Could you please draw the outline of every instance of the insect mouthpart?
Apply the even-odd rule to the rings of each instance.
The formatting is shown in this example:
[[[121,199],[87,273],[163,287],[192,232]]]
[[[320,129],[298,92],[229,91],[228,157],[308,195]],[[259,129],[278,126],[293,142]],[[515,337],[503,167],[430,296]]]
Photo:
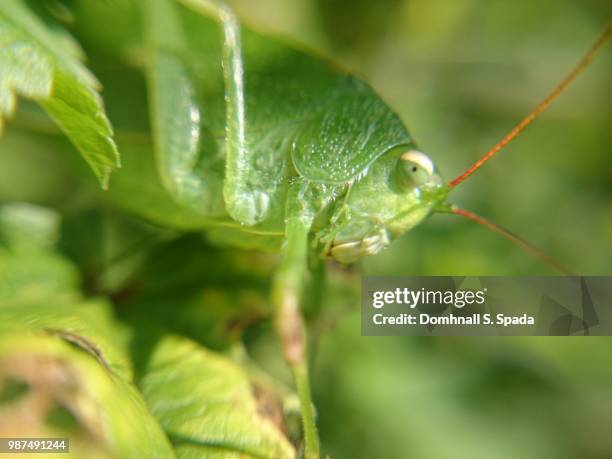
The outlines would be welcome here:
[[[369,255],[373,255],[379,252],[388,245],[390,241],[386,231],[380,231],[379,233],[356,241],[342,242],[332,241],[326,252],[327,257],[333,258],[341,263],[353,263],[361,258]]]

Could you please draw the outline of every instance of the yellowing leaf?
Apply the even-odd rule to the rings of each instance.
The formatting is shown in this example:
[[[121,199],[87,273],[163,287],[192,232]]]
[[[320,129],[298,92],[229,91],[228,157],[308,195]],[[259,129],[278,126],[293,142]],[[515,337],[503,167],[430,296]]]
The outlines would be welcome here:
[[[174,457],[174,453],[162,430],[150,413],[140,395],[129,381],[119,376],[109,374],[106,368],[88,353],[55,336],[40,334],[4,333],[0,334],[0,394],[8,387],[17,384],[23,388],[18,394],[0,404],[0,434],[4,436],[27,437],[69,437],[71,457],[104,458],[145,458],[170,459]],[[63,420],[59,423],[57,413],[62,413]]]

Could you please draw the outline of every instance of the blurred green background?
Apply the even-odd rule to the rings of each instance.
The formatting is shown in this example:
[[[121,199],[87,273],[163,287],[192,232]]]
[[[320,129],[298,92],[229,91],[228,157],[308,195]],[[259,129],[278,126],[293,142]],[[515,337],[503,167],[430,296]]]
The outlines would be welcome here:
[[[529,459],[612,458],[612,340],[608,338],[361,338],[356,291],[361,273],[404,275],[506,275],[555,274],[550,268],[493,233],[455,216],[436,215],[379,255],[366,260],[356,271],[330,267],[331,287],[324,309],[311,326],[317,338],[312,374],[323,448],[333,458],[524,458]],[[564,75],[590,45],[612,14],[612,3],[606,0],[352,0],[233,0],[229,2],[248,25],[303,43],[364,77],[405,120],[421,149],[431,155],[447,179],[456,176],[508,132]],[[612,53],[609,45],[577,83],[514,143],[454,192],[454,201],[518,233],[579,274],[612,275],[612,170],[610,166]],[[10,127],[2,141],[18,154],[0,155],[0,201],[24,200],[57,208],[71,221],[66,227],[76,232],[89,217],[81,209],[97,205],[100,195],[64,165],[65,158],[43,148],[34,150],[25,139],[10,134]],[[97,231],[89,233],[90,251],[68,246],[63,250],[82,267],[116,259],[114,241],[131,238],[132,222],[117,233],[89,220]],[[246,341],[251,354],[272,372],[284,376],[273,333],[268,328],[247,333]],[[129,261],[95,280],[103,285],[85,285],[94,292],[111,291],[130,270]],[[179,330],[201,340],[190,319],[187,314]],[[80,255],[103,248],[96,260],[78,259]]]

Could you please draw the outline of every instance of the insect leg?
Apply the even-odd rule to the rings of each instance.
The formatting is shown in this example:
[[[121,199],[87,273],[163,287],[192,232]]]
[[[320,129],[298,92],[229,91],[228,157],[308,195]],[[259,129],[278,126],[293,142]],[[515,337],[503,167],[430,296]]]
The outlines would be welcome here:
[[[207,154],[203,146],[200,117],[200,107],[196,99],[196,92],[193,81],[183,60],[183,55],[188,48],[175,2],[171,0],[150,0],[143,4],[146,34],[146,41],[149,51],[149,57],[146,70],[150,104],[151,119],[158,173],[165,188],[178,203],[205,215],[223,214],[224,207],[221,195],[222,177],[207,173],[201,169],[202,155]]]
[[[309,385],[306,352],[306,343],[305,330],[301,311],[302,297],[305,276],[308,264],[308,236],[311,224],[311,219],[296,215],[288,218],[286,222],[286,237],[282,260],[273,280],[272,297],[276,312],[276,326],[280,337],[284,355],[293,372],[300,400],[305,442],[305,457],[311,459],[319,457],[319,446]]]
[[[226,208],[231,217],[238,221],[247,225],[253,225],[259,222],[266,216],[269,205],[270,197],[264,190],[258,188],[256,184],[248,179],[258,172],[252,166],[246,139],[246,120],[244,74],[239,22],[233,12],[222,0],[177,0],[183,4],[199,13],[212,15],[218,18],[221,24],[223,33],[223,50],[222,57],[223,77],[225,88],[226,112],[226,170],[223,191]]]

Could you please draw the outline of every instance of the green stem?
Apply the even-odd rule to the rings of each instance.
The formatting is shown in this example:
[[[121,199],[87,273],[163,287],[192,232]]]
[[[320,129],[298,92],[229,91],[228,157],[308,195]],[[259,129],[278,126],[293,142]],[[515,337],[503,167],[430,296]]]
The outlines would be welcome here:
[[[308,369],[305,361],[301,364],[292,365],[292,368],[300,402],[305,443],[305,459],[319,459],[320,455],[319,442],[315,419],[313,406],[310,389],[308,373]]]

